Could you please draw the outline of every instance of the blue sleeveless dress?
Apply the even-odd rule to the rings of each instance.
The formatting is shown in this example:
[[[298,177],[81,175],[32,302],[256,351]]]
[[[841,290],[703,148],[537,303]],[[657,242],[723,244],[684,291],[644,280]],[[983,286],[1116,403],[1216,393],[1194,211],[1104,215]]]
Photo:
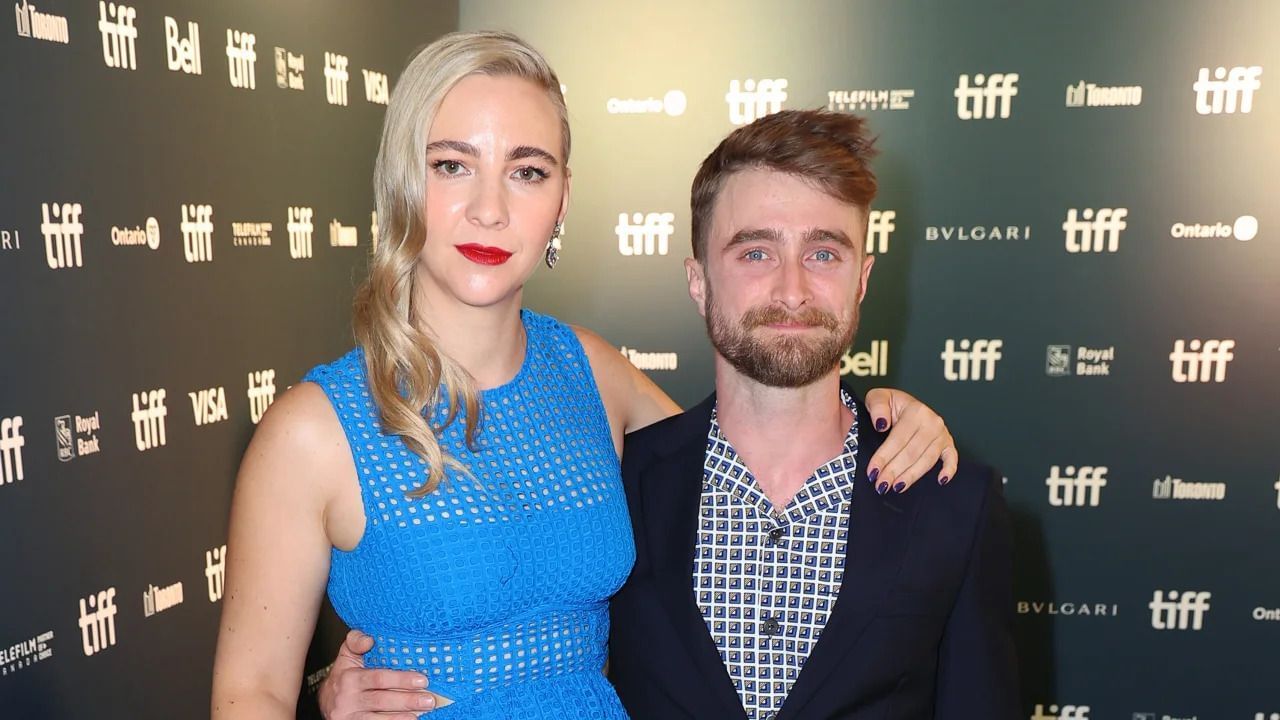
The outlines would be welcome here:
[[[322,386],[338,415],[355,460],[366,517],[365,533],[355,550],[332,552],[328,594],[336,613],[350,626],[374,636],[375,646],[365,657],[366,666],[418,671],[428,676],[430,689],[455,702],[430,714],[430,718],[529,720],[627,718],[605,675],[609,599],[630,573],[635,551],[616,454],[603,404],[583,348],[571,328],[551,318],[525,310],[521,315],[528,337],[526,358],[510,383],[481,393],[481,420],[475,452],[465,447],[462,415],[440,435],[441,445],[470,469],[472,477],[452,472],[434,493],[415,501],[404,494],[426,480],[426,465],[397,436],[384,434],[368,386],[362,351],[358,347],[333,363],[312,369],[303,379]],[[444,417],[445,407],[435,408],[436,423]]]

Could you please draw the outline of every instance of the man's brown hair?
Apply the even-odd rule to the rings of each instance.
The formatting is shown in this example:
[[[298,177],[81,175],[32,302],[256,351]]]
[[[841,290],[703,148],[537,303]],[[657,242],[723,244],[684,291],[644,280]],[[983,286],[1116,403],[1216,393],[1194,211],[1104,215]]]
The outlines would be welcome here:
[[[877,154],[865,118],[822,110],[785,110],[761,118],[730,133],[703,161],[694,179],[691,194],[692,245],[695,259],[703,260],[715,202],[726,180],[734,173],[750,169],[764,169],[789,174],[807,181],[834,198],[866,210],[876,195],[878,184],[868,162]]]

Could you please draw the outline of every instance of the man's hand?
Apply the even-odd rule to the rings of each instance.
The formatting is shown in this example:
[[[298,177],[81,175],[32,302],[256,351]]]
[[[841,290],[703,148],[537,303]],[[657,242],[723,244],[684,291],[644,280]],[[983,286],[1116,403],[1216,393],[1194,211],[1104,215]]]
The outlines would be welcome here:
[[[899,390],[874,389],[867,393],[865,403],[878,432],[891,431],[870,461],[867,469],[868,477],[878,493],[883,494],[891,490],[902,493],[922,477],[941,459],[943,465],[937,477],[938,484],[945,485],[954,476],[958,465],[958,453],[953,439],[942,418],[931,409],[909,394]]]
[[[448,700],[426,690],[427,678],[422,673],[381,669],[373,670],[364,667],[363,657],[373,646],[373,638],[353,629],[347,635],[340,649],[330,672],[318,692],[319,705],[323,716],[328,720],[415,720],[420,714],[448,704]]]

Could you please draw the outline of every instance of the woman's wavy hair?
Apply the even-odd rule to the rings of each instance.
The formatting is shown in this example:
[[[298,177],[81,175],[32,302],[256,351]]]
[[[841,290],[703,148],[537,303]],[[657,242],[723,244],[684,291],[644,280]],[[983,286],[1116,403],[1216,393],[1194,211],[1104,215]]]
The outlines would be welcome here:
[[[466,469],[440,446],[438,435],[464,410],[467,447],[473,447],[480,416],[479,392],[468,370],[441,352],[429,330],[415,323],[414,292],[417,266],[427,230],[425,220],[426,147],[428,133],[443,98],[456,83],[469,75],[512,76],[527,80],[544,89],[561,118],[563,160],[567,165],[570,143],[567,111],[557,76],[539,53],[513,34],[494,32],[457,32],[446,35],[427,46],[412,59],[397,82],[388,105],[374,173],[377,231],[367,279],[356,291],[353,312],[353,328],[356,341],[364,352],[370,389],[379,412],[383,433],[399,435],[410,449],[422,457],[429,471],[424,483],[406,494],[418,499],[436,490],[449,468],[466,473]],[[430,421],[437,402],[447,402],[448,411],[442,423],[434,427]]]

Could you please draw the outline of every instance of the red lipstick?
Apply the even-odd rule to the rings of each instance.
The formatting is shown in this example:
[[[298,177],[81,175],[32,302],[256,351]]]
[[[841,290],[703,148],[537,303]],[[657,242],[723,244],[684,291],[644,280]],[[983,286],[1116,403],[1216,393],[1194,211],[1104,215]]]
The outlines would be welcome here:
[[[499,248],[481,245],[473,243],[455,246],[458,251],[469,260],[478,264],[491,266],[503,264],[511,257],[512,253]]]

